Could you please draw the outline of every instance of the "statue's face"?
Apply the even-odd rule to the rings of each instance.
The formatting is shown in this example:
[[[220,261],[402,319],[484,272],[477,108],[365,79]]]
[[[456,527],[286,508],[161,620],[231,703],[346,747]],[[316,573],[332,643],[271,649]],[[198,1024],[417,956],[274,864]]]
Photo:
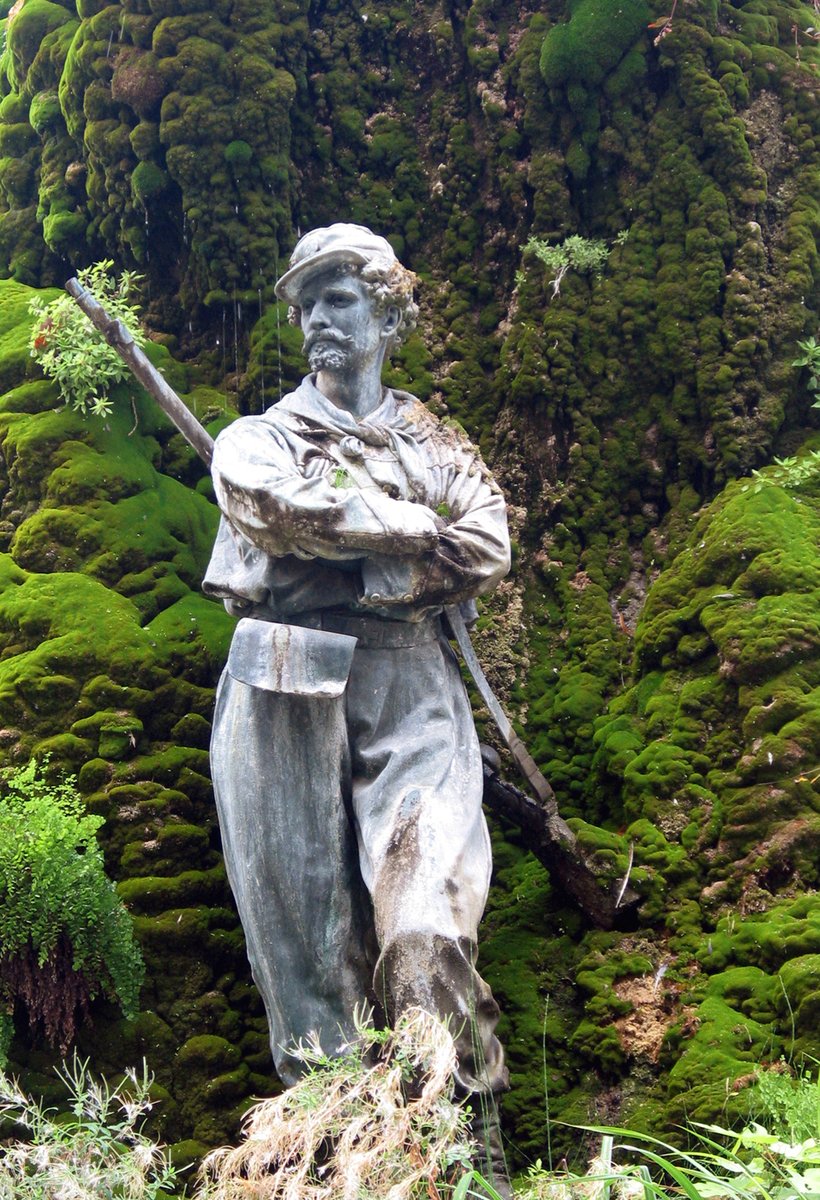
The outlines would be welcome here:
[[[388,324],[385,314],[377,314],[373,299],[366,284],[356,275],[339,273],[332,269],[325,272],[319,272],[307,279],[299,293],[299,304],[305,351],[312,371],[341,372],[364,367],[378,360],[385,339],[384,332]]]

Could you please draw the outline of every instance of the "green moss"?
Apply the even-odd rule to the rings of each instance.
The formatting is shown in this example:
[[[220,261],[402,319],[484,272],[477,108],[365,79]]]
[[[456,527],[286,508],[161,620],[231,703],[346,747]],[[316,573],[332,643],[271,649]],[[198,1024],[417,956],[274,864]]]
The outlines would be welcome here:
[[[62,121],[62,115],[56,90],[51,89],[39,93],[32,98],[28,114],[28,120],[34,130],[42,136],[45,132],[60,125]]]
[[[241,139],[237,139],[228,143],[223,152],[225,160],[234,171],[238,170],[250,163],[254,156],[254,152],[252,147],[248,143]]]
[[[131,182],[134,198],[144,207],[165,191],[169,185],[170,181],[168,175],[153,162],[141,161],[135,168],[131,177]]]
[[[210,741],[211,727],[210,722],[200,715],[195,713],[188,713],[173,726],[172,735],[175,741],[189,745],[207,748]]]
[[[187,953],[195,955],[203,952],[208,945],[209,922],[208,910],[202,907],[194,908],[170,909],[157,916],[146,917],[138,915],[134,917],[135,932],[144,951],[150,969],[151,965],[150,956],[154,954],[167,957]],[[127,893],[123,898],[127,904],[131,902]]]
[[[101,723],[99,733],[98,756],[109,761],[116,761],[128,758],[136,751],[143,731],[143,726],[140,720],[127,714],[117,715]]]
[[[91,743],[72,734],[62,733],[40,740],[37,745],[37,756],[45,760],[54,760],[75,770],[85,763],[92,750]]]
[[[130,908],[145,913],[166,913],[170,910],[183,907],[192,913],[198,912],[191,905],[213,904],[225,899],[227,885],[224,866],[220,865],[205,871],[184,871],[174,877],[148,876],[122,881],[118,886],[118,893]],[[199,919],[192,916],[190,921],[199,928]]]
[[[178,1052],[174,1065],[177,1072],[188,1079],[189,1085],[183,1108],[197,1135],[211,1144],[221,1132],[223,1137],[235,1128],[240,1114],[232,1114],[233,1120],[225,1120],[224,1109],[226,1101],[235,1103],[241,1097],[247,1095],[248,1067],[239,1063],[239,1051],[225,1039],[214,1035],[201,1035],[189,1039]]]
[[[211,1035],[200,1035],[191,1038],[181,1047],[177,1055],[177,1065],[183,1069],[214,1075],[221,1069],[238,1065],[240,1052],[223,1038]]]
[[[22,158],[35,138],[30,124],[26,123],[6,124],[0,127],[0,157]]]
[[[83,763],[78,774],[78,783],[79,789],[84,795],[96,791],[107,783],[110,777],[110,766],[104,759],[92,758]]]
[[[126,843],[120,859],[121,870],[130,877],[138,877],[144,882],[146,878],[169,877],[178,877],[195,861],[202,869],[215,858],[208,848],[210,833],[208,829],[171,819],[157,825],[154,837]],[[174,905],[200,899],[207,895],[207,889],[190,887],[181,892],[173,891],[170,903]],[[151,902],[155,904],[157,893],[155,887],[151,892]],[[138,893],[141,898],[146,893]]]
[[[582,0],[574,6],[570,20],[566,23],[553,26],[544,40],[540,58],[541,73],[548,86],[554,88],[576,80],[586,88],[600,84],[608,73],[616,66],[643,31],[650,18],[649,6],[642,0],[631,0],[613,9],[602,0]]]
[[[64,254],[70,251],[86,231],[86,220],[82,213],[62,212],[54,212],[45,217],[43,224],[43,236],[47,246],[57,254]]]
[[[96,665],[96,655],[103,651],[109,657],[109,647],[116,647],[110,655],[109,664],[115,670],[133,671],[135,661],[145,662],[149,653],[148,643],[136,620],[136,611],[129,601],[116,596],[94,581],[79,575],[66,573],[54,576],[28,576],[11,589],[6,589],[0,596],[0,618],[6,628],[16,629],[24,638],[37,639],[35,646],[5,659],[0,665],[0,704],[13,710],[19,705],[20,689],[33,686],[52,676],[56,667],[63,666],[66,674],[76,677],[79,664]]]
[[[29,72],[43,48],[48,49],[48,38],[55,30],[71,21],[71,16],[65,7],[47,0],[27,0],[8,30],[9,76],[14,90],[22,90]]]

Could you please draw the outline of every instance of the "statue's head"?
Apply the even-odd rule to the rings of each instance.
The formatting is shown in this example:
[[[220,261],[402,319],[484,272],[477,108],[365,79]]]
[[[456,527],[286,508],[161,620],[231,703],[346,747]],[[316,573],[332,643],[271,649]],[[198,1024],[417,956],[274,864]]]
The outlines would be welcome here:
[[[289,320],[299,326],[301,318],[299,296],[305,284],[319,273],[336,272],[340,275],[351,274],[361,279],[373,300],[375,313],[382,314],[392,307],[398,309],[399,319],[391,338],[391,346],[397,346],[415,327],[419,309],[412,298],[417,277],[400,263],[388,241],[363,226],[347,223],[337,223],[328,227],[315,229],[302,237],[294,248],[288,269],[275,286],[276,295],[290,304]]]

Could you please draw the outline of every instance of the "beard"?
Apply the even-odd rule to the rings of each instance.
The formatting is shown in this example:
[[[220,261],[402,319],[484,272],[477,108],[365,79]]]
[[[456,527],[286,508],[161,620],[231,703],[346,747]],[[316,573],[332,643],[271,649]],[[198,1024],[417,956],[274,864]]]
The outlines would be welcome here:
[[[316,372],[324,370],[337,371],[345,369],[351,361],[352,356],[350,347],[353,339],[345,336],[333,333],[313,334],[305,339],[304,349],[306,353],[311,371]]]
[[[350,361],[350,354],[346,348],[339,345],[319,342],[308,351],[308,360],[311,371],[316,372],[324,370],[333,371],[343,370]]]

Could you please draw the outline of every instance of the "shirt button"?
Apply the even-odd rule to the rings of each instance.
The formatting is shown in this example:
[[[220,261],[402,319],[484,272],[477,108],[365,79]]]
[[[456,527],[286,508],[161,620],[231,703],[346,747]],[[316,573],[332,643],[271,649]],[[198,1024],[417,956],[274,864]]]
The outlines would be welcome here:
[[[364,448],[361,440],[353,436],[344,436],[339,443],[339,448],[341,453],[354,460],[361,461],[364,457]]]

